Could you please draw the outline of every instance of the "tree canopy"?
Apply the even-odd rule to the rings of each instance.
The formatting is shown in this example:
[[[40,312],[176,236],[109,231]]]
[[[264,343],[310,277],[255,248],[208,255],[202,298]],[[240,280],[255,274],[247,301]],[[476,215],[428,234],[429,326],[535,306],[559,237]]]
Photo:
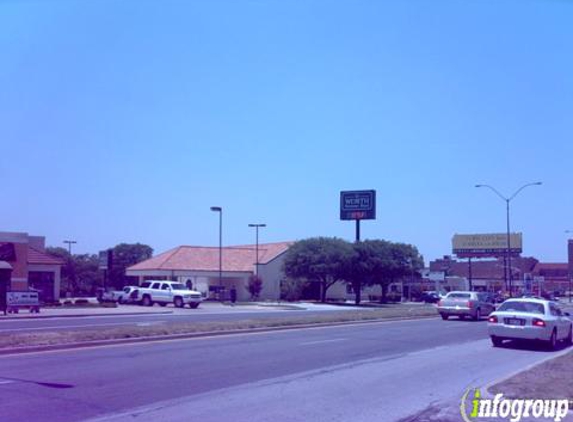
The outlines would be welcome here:
[[[355,295],[355,301],[358,305],[361,300],[361,293],[363,286],[381,285],[382,300],[385,301],[388,286],[392,283],[411,275],[423,268],[423,259],[415,246],[383,240],[369,240],[353,243],[337,238],[318,237],[300,241],[294,244],[288,251],[285,259],[284,270],[287,277],[313,282],[321,282],[321,300],[325,302],[327,289],[338,281],[344,281],[352,286]]]
[[[325,302],[328,289],[338,281],[343,280],[345,275],[346,263],[353,252],[351,244],[344,240],[338,238],[316,237],[299,241],[289,248],[286,255],[284,265],[284,271],[287,277],[289,277],[321,283],[321,301]]]
[[[61,290],[64,294],[68,292],[73,296],[90,295],[95,294],[97,286],[103,283],[103,272],[99,270],[99,262],[98,255],[94,254],[74,254],[70,255],[67,249],[60,247],[47,247],[46,252],[62,259],[65,263],[62,269],[61,275],[62,281],[61,286]],[[113,254],[113,267],[108,273],[108,285],[114,288],[119,289],[123,287],[128,280],[125,274],[126,268],[144,260],[152,257],[153,250],[150,246],[138,243],[134,244],[121,243],[112,248]]]

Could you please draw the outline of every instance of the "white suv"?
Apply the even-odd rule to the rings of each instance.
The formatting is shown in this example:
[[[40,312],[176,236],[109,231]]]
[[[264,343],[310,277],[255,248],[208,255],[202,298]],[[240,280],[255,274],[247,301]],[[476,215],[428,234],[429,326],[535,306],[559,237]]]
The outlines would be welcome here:
[[[184,284],[172,281],[154,280],[149,280],[141,283],[139,290],[139,295],[142,306],[151,306],[155,303],[159,303],[162,307],[172,302],[177,307],[181,308],[187,304],[192,308],[197,308],[202,300],[202,296],[200,292],[189,290]]]

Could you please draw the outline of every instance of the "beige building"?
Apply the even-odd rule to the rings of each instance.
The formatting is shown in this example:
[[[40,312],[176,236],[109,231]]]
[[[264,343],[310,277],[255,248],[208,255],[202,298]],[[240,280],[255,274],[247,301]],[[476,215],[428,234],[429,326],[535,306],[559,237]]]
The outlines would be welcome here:
[[[260,296],[260,300],[278,300],[280,296],[280,284],[283,277],[282,267],[284,260],[284,255],[293,242],[259,244],[258,249],[259,263],[256,267],[256,245],[231,246],[222,248],[222,267],[221,280],[219,280],[219,247],[180,246],[160,254],[152,258],[127,268],[126,275],[138,278],[139,284],[143,281],[153,279],[178,281],[199,291],[207,298],[216,299],[228,299],[230,290],[234,287],[237,293],[237,301],[248,301],[250,297],[247,287],[249,277],[257,273],[262,280],[263,287]]]

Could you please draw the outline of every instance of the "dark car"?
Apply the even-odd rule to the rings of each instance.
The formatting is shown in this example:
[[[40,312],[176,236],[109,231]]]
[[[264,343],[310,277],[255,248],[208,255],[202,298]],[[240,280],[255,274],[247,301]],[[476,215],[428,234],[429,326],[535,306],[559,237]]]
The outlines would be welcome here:
[[[439,294],[437,292],[433,291],[428,291],[430,292],[423,292],[420,297],[420,301],[422,301],[426,303],[437,303],[441,298]]]

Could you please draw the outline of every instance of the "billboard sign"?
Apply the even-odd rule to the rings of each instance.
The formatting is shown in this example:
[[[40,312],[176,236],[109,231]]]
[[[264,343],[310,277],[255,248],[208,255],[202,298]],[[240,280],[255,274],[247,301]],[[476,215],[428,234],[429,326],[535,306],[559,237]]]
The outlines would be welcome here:
[[[376,219],[376,190],[364,190],[362,191],[342,191],[340,195],[340,220],[353,220]]]
[[[471,258],[502,257],[506,255],[507,251],[507,234],[500,233],[492,234],[454,235],[452,241],[452,249],[454,254],[461,258]],[[510,233],[510,251],[512,256],[517,256],[522,253],[522,233]]]

